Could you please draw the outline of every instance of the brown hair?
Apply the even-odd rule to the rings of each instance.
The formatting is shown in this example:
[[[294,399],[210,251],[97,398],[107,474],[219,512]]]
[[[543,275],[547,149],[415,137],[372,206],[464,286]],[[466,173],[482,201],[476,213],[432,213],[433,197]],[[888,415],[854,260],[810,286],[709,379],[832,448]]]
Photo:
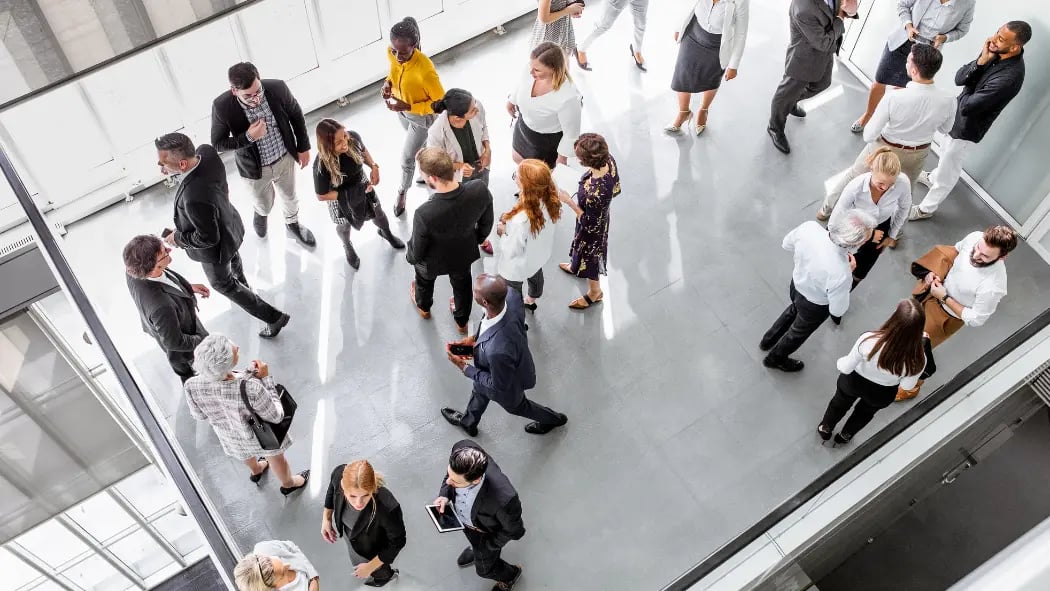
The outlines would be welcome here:
[[[884,146],[878,148],[866,157],[865,161],[869,169],[874,173],[885,174],[895,178],[901,173],[901,165],[899,157],[889,148]]]
[[[332,185],[336,186],[342,183],[345,176],[341,171],[339,160],[339,155],[336,151],[335,143],[339,133],[345,133],[345,127],[333,119],[325,118],[318,123],[316,129],[316,140],[319,159],[329,173]],[[361,164],[363,158],[352,138],[348,138],[349,148],[349,155],[355,163]]]
[[[1000,258],[1007,255],[1016,248],[1018,241],[1017,235],[1012,228],[1004,225],[995,225],[986,229],[983,234],[983,239],[988,246],[994,247],[1000,249]]]
[[[879,355],[878,368],[899,376],[910,376],[922,373],[926,360],[923,342],[923,334],[925,319],[925,313],[921,304],[913,298],[906,298],[899,302],[895,311],[878,330],[869,335],[865,340],[877,339],[868,356],[869,361],[877,354]]]
[[[123,250],[123,258],[126,270],[129,275],[138,279],[146,278],[157,265],[157,254],[163,249],[163,243],[160,238],[152,235],[140,235],[132,238]]]
[[[553,72],[553,89],[558,90],[567,81],[571,81],[567,63],[563,50],[556,44],[550,41],[546,41],[536,46],[532,51],[530,55],[531,59],[536,60],[545,67],[550,68]]]
[[[518,200],[513,207],[501,216],[501,220],[505,222],[523,210],[529,219],[531,233],[534,237],[547,224],[541,208],[545,207],[552,222],[557,222],[561,214],[561,206],[558,196],[558,190],[553,180],[550,169],[544,162],[537,159],[525,159],[518,165],[518,177],[521,181],[521,189]]]
[[[416,154],[416,159],[422,172],[429,176],[433,176],[448,182],[454,181],[455,175],[455,171],[451,157],[443,150],[439,148],[431,147],[422,149]]]
[[[596,133],[583,133],[578,138],[574,144],[574,151],[581,164],[590,168],[597,169],[607,165],[610,159],[608,145],[604,137]]]

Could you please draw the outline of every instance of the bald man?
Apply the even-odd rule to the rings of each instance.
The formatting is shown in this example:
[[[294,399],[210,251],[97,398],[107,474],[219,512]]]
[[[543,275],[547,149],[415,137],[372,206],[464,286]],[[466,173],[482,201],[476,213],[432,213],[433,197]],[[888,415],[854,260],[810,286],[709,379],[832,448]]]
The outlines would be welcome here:
[[[494,401],[511,414],[533,419],[525,428],[525,432],[542,435],[567,423],[567,417],[527,398],[524,392],[536,385],[535,366],[528,346],[522,296],[498,276],[483,274],[478,276],[473,285],[474,301],[484,309],[485,317],[481,322],[477,335],[447,345],[448,358],[462,373],[473,381],[473,390],[465,413],[446,407],[440,411],[449,423],[461,427],[472,437],[478,434],[477,426],[490,401]],[[452,344],[465,344],[473,346],[473,356],[454,355],[451,350]],[[473,357],[473,366],[467,362]]]

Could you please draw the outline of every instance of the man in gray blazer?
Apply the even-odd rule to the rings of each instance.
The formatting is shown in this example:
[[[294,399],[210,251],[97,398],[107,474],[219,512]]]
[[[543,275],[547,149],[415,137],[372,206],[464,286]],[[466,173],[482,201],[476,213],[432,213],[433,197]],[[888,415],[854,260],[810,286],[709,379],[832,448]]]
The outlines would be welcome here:
[[[790,40],[786,55],[785,74],[772,99],[770,122],[767,130],[776,148],[786,154],[791,152],[784,130],[788,114],[803,118],[807,114],[797,103],[820,93],[830,86],[834,57],[840,47],[844,31],[844,18],[856,18],[858,0],[792,0],[789,12],[790,30]]]

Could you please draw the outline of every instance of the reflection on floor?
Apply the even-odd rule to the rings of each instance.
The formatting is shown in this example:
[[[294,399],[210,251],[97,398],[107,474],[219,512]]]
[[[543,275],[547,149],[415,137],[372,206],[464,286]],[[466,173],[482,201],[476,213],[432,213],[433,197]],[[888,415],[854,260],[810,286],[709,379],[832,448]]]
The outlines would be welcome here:
[[[846,351],[859,333],[879,325],[911,288],[908,264],[934,243],[948,243],[998,220],[974,195],[960,187],[932,220],[909,225],[897,250],[886,254],[859,290],[841,327],[823,326],[798,354],[808,365],[799,375],[774,374],[760,365],[759,337],[786,303],[791,260],[779,245],[785,232],[812,216],[830,177],[850,163],[863,144],[847,130],[864,98],[864,88],[841,67],[835,77],[836,96],[787,124],[794,151],[788,158],[773,150],[765,131],[769,99],[780,76],[787,33],[785,0],[771,10],[753,12],[748,50],[737,78],[720,92],[703,137],[669,137],[660,132],[677,110],[668,86],[675,53],[672,16],[651,10],[647,74],[628,62],[629,18],[623,18],[589,53],[593,73],[572,72],[585,94],[584,128],[605,134],[621,167],[623,193],[613,205],[606,301],[586,314],[565,307],[585,286],[553,270],[568,248],[573,226],[562,223],[545,293],[528,333],[541,377],[532,397],[570,415],[569,426],[542,438],[523,433],[524,422],[491,407],[477,440],[495,456],[521,491],[528,534],[507,548],[506,558],[526,567],[519,589],[656,589],[734,536],[850,452],[818,446],[813,430],[833,390],[834,359]],[[72,226],[66,241],[69,256],[121,347],[157,398],[183,447],[243,550],[264,538],[294,539],[329,581],[351,584],[345,548],[323,543],[319,529],[326,476],[339,463],[366,456],[382,471],[405,509],[410,543],[399,559],[401,589],[488,589],[491,585],[453,563],[465,539],[435,533],[421,506],[435,497],[451,444],[462,437],[437,414],[441,406],[464,406],[470,385],[446,360],[442,345],[456,336],[451,318],[440,304],[429,323],[413,314],[408,300],[409,266],[368,227],[353,236],[363,262],[359,271],[349,270],[324,206],[312,200],[308,170],[299,173],[302,219],[320,238],[316,251],[304,251],[273,223],[268,239],[248,235],[241,250],[252,285],[293,316],[290,326],[272,343],[256,338],[257,323],[218,296],[201,304],[208,329],[230,335],[242,348],[243,359],[262,358],[301,403],[289,456],[295,468],[311,467],[316,477],[305,494],[285,502],[272,478],[257,489],[241,464],[223,456],[209,427],[191,419],[163,357],[141,332],[124,285],[119,251],[133,233],[157,232],[170,223],[171,193],[159,187]],[[495,160],[492,187],[500,212],[511,203],[510,129],[502,105],[523,64],[530,21],[437,59],[445,87],[466,87],[488,107]],[[938,352],[940,371],[928,386],[931,391],[1041,311],[1050,280],[1045,263],[1025,245],[1010,257],[1010,293],[989,324],[950,341]],[[335,116],[360,133],[385,171],[379,192],[388,212],[392,209],[402,134],[373,89],[345,109],[326,108],[310,117]],[[250,221],[249,196],[230,164],[235,204]],[[201,268],[177,252],[173,268],[203,282]],[[881,413],[861,440],[908,408],[899,404]],[[402,238],[409,234],[411,211],[393,227]],[[410,209],[427,197],[423,188],[410,191]],[[436,302],[449,295],[448,285],[439,281]],[[577,22],[582,32],[597,17]],[[488,257],[474,271],[493,268]]]

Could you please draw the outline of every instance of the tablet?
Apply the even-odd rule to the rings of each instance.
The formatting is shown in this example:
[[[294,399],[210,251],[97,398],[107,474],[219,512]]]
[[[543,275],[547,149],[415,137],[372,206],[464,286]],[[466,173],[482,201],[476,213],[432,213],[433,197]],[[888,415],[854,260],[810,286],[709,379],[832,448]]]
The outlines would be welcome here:
[[[463,530],[464,526],[459,519],[450,504],[445,507],[444,513],[439,513],[437,505],[426,505],[427,512],[440,533]]]

